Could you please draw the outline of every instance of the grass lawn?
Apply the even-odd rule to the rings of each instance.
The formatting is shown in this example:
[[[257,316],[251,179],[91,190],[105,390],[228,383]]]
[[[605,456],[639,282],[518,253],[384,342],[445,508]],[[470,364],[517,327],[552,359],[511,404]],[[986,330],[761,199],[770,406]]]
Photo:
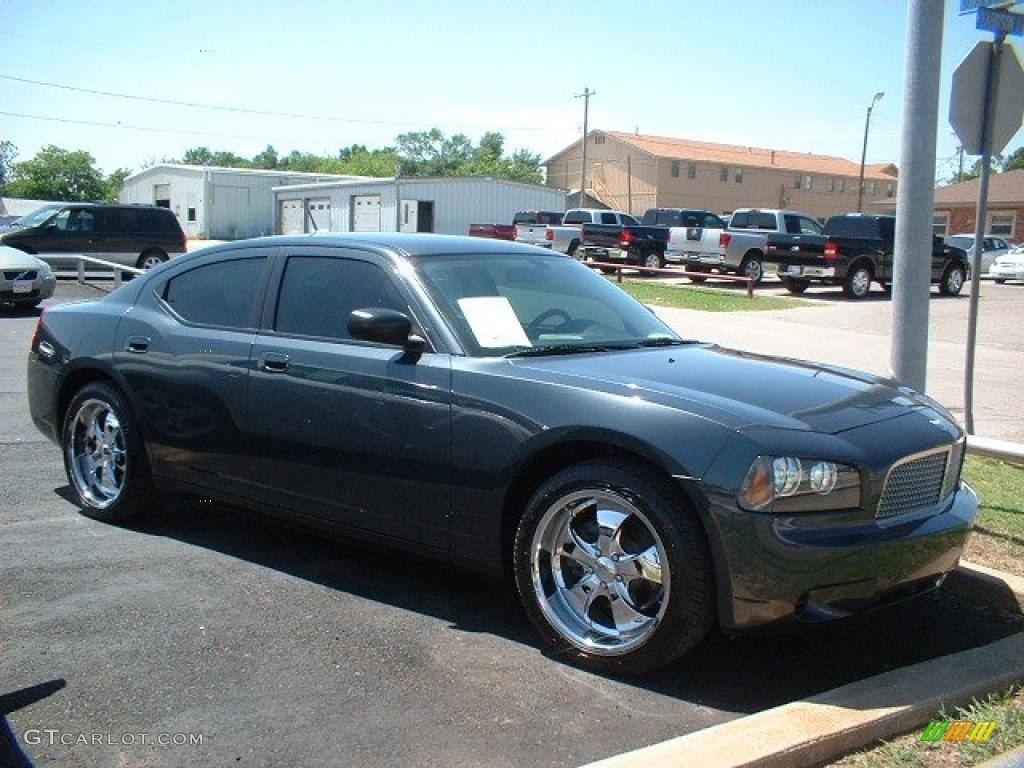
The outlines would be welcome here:
[[[666,307],[721,312],[774,310],[813,306],[811,303],[791,298],[771,296],[758,296],[755,290],[754,298],[748,298],[745,292],[741,293],[710,288],[702,288],[631,279],[624,279],[620,287],[642,303]]]
[[[867,751],[847,756],[832,765],[846,768],[965,768],[979,764],[985,760],[1024,744],[1024,693],[1019,689],[951,713],[939,714],[935,719],[951,719],[998,722],[988,742],[923,742],[919,739],[924,730],[924,726],[911,733]]]
[[[967,456],[963,476],[979,495],[981,506],[974,531],[968,544],[964,559],[1024,577],[1024,468],[988,458]]]

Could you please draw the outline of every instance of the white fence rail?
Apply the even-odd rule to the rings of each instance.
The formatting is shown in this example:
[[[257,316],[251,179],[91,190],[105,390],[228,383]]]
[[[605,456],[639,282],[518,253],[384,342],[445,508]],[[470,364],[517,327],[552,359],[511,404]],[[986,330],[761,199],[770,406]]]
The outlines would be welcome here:
[[[114,288],[121,287],[124,272],[134,275],[144,274],[145,270],[120,264],[90,256],[82,255],[75,255],[66,257],[62,255],[62,258],[69,258],[77,260],[77,281],[81,284],[85,284],[86,271],[85,266],[86,262],[102,266],[109,267],[113,273]]]
[[[1024,466],[1024,444],[970,435],[967,438],[967,453],[995,458],[1018,465]]]

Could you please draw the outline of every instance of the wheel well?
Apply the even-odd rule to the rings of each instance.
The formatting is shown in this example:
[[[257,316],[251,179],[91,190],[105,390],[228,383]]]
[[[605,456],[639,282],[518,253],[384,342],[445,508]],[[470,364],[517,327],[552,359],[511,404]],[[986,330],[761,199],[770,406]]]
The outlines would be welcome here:
[[[509,486],[505,499],[502,515],[501,548],[504,573],[510,578],[513,573],[513,544],[520,519],[531,496],[547,480],[559,472],[575,464],[591,460],[612,458],[629,460],[647,465],[664,475],[666,471],[655,462],[640,454],[625,448],[607,443],[591,441],[574,441],[550,446],[538,452],[524,463]],[[693,501],[677,483],[670,483],[682,502],[695,508]]]
[[[848,275],[852,273],[857,268],[862,265],[866,266],[873,279],[876,274],[875,266],[871,259],[861,256],[853,261],[849,266],[847,270]]]
[[[743,257],[743,263],[751,259],[755,259],[763,260],[764,254],[760,249],[752,248],[745,253]]]
[[[116,387],[115,381],[108,375],[100,370],[89,368],[84,368],[73,371],[62,384],[59,393],[56,414],[56,432],[61,432],[66,412],[75,393],[82,387],[89,383],[96,381],[102,381]]]

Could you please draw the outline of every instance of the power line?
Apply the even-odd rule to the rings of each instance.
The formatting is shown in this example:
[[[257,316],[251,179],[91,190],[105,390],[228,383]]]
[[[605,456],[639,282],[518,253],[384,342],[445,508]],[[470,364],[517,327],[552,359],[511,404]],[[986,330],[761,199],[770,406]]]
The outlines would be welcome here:
[[[419,122],[372,120],[286,112],[192,102],[112,92],[1,74],[0,79],[44,87],[94,95],[160,104],[264,116],[357,124],[411,127],[423,127],[426,123]],[[541,129],[536,127],[518,126],[508,126],[513,130],[525,130],[536,131]],[[485,126],[471,126],[479,129]]]

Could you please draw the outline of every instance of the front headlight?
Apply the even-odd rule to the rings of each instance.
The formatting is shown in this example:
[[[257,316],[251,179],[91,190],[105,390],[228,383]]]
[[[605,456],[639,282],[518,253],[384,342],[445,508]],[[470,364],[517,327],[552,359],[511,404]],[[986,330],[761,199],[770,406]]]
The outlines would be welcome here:
[[[42,277],[46,278],[52,276],[52,269],[50,265],[46,262],[40,259],[39,258],[37,270]]]
[[[790,457],[759,456],[750,467],[738,496],[738,502],[742,508],[752,511],[771,512],[811,512],[859,507],[861,497],[859,472],[851,466],[825,460]]]

